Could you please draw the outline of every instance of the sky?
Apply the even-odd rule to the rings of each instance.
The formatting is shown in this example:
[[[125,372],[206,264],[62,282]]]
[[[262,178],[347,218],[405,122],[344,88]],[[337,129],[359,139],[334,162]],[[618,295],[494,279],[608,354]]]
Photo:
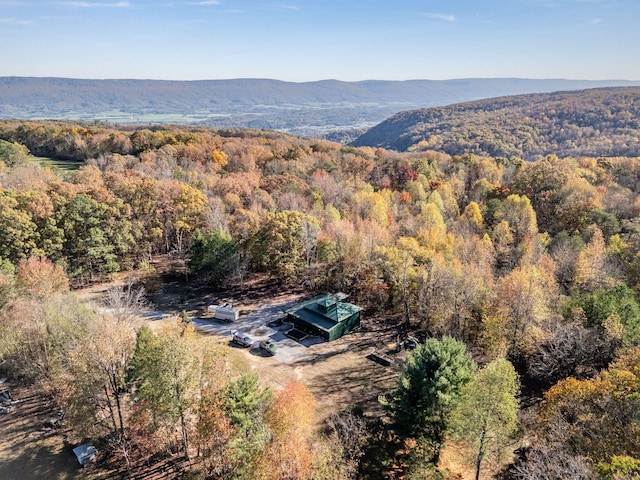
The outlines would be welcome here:
[[[70,77],[99,79],[120,78],[183,80],[249,78],[267,78],[298,82],[333,79],[342,81],[477,78],[495,77],[640,80],[640,0],[125,0],[50,1],[46,0],[0,0],[0,76]]]

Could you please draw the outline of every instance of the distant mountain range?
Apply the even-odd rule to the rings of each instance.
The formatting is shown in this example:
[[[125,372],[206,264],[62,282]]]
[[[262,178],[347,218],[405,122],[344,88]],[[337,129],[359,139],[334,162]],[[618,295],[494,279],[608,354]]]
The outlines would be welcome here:
[[[401,151],[414,150],[438,150],[453,155],[468,153],[494,157],[518,157],[528,160],[534,160],[549,154],[561,156],[626,156],[631,157],[640,156],[640,87],[591,89],[579,91],[520,95],[488,99],[440,107],[401,112],[372,128],[354,141],[353,145],[379,147]]]
[[[261,79],[210,80],[200,81],[116,80],[87,80],[60,78],[0,77],[0,118],[102,120],[117,123],[167,123],[192,124],[216,127],[241,127],[274,129],[304,135],[317,135],[336,130],[369,127],[402,110],[438,106],[484,98],[525,93],[583,89],[596,87],[640,85],[640,82],[609,80],[604,81],[513,79],[481,79],[341,82],[334,80],[300,83]]]

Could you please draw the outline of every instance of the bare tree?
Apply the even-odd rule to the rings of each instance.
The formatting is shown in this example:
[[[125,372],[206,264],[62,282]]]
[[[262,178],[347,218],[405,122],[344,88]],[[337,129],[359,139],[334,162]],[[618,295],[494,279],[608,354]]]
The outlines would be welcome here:
[[[513,471],[509,477],[519,480],[538,480],[542,479],[551,480],[593,480],[599,478],[592,469],[590,461],[585,457],[570,454],[562,449],[553,448],[548,445],[543,445],[542,448],[536,449],[529,452],[526,459],[513,467]]]
[[[362,457],[364,456],[364,447],[367,443],[369,434],[367,430],[367,425],[365,419],[350,412],[333,414],[327,420],[330,431],[328,439],[328,443],[330,450],[337,453],[334,459],[334,465],[338,465],[340,478],[345,480],[357,478],[358,471]]]
[[[126,374],[135,343],[135,321],[133,316],[129,319],[124,319],[120,311],[113,315],[106,315],[103,319],[93,321],[85,330],[85,335],[67,355],[66,369],[68,374],[60,382],[63,387],[61,394],[66,414],[77,432],[82,436],[96,436],[105,438],[113,451],[120,451],[128,471],[130,467],[130,456],[131,448],[128,436],[128,417],[125,405],[128,392],[126,381]]]
[[[567,293],[572,285],[573,279],[575,275],[575,268],[580,249],[580,245],[576,240],[569,238],[557,242],[552,246],[550,253],[556,265],[555,276],[560,287]]]
[[[144,287],[140,286],[136,286],[132,283],[128,283],[122,287],[116,286],[108,289],[103,300],[103,304],[109,314],[116,319],[118,323],[132,324],[136,323],[136,315],[149,306]]]
[[[303,245],[306,264],[309,269],[316,254],[317,243],[318,243],[317,237],[320,229],[318,223],[307,220],[303,220],[300,225],[299,235]]]
[[[529,358],[528,371],[531,376],[550,385],[568,376],[583,377],[588,376],[602,368],[612,359],[615,349],[620,344],[613,339],[608,338],[605,331],[599,328],[587,328],[577,321],[565,322],[558,321],[553,325],[549,337],[536,347],[535,351]]]
[[[329,417],[328,422],[329,426],[337,436],[349,457],[356,460],[363,456],[363,445],[365,444],[368,433],[365,419],[348,412],[347,413],[333,414]]]
[[[186,282],[190,281],[189,280],[189,266],[188,262],[189,248],[187,239],[185,237],[186,232],[183,228],[178,228],[175,232],[175,240],[172,245],[170,252],[170,254],[179,260],[182,264],[184,272]]]

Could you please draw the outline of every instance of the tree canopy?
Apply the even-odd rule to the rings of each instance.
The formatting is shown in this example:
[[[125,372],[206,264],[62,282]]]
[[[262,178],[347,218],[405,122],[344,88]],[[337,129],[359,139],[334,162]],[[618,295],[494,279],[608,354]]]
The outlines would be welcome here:
[[[410,353],[398,386],[388,399],[383,399],[383,404],[400,432],[409,437],[424,439],[432,443],[434,452],[433,457],[437,461],[449,422],[449,415],[460,399],[464,386],[474,378],[476,366],[467,351],[465,344],[445,335],[441,340],[431,338]]]

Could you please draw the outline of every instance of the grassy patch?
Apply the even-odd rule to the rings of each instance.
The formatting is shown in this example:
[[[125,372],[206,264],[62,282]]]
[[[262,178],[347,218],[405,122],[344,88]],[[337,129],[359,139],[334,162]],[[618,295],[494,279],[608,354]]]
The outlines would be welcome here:
[[[55,159],[40,157],[35,157],[33,159],[45,167],[49,167],[55,170],[72,171],[77,170],[84,165],[84,162],[81,162],[69,160],[63,160]]]

